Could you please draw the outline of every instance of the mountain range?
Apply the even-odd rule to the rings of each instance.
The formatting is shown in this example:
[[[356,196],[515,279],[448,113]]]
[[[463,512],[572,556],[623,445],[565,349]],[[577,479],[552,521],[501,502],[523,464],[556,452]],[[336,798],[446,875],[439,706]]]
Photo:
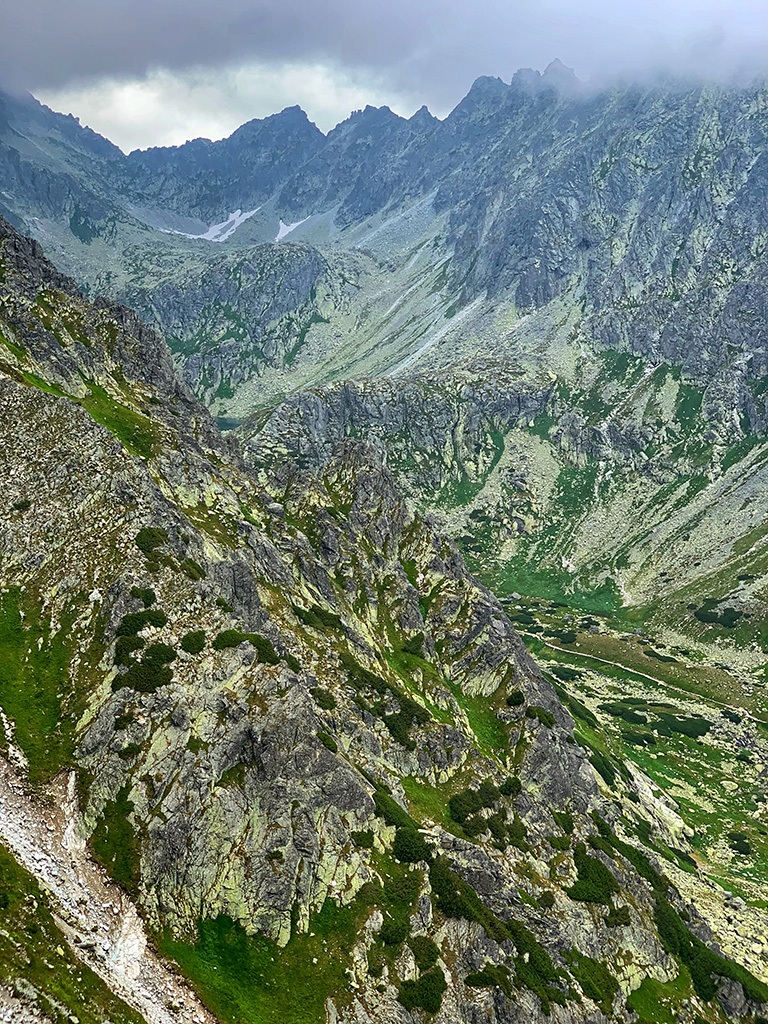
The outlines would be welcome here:
[[[244,125],[227,139],[128,153],[30,97],[0,96],[0,374],[4,420],[0,702],[4,765],[25,783],[43,834],[61,832],[59,876],[77,852],[136,916],[134,945],[159,950],[185,977],[183,996],[157,1003],[88,932],[82,909],[61,914],[62,886],[27,850],[12,814],[0,828],[0,985],[20,1015],[174,1024],[210,1014],[222,1024],[453,1021],[761,1021],[768,1012],[768,835],[766,367],[768,86],[731,88],[674,83],[589,90],[557,61],[544,71],[480,79],[447,119],[365,107],[324,136],[298,107]],[[48,966],[74,949],[88,980]],[[69,778],[64,819],[44,803]],[[30,933],[30,901],[48,917]]]

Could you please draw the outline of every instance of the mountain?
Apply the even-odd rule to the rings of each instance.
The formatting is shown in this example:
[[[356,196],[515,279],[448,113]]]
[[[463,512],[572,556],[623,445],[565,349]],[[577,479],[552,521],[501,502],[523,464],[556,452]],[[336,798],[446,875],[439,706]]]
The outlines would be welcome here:
[[[385,373],[427,346],[430,363],[471,356],[473,337],[487,337],[496,352],[527,350],[530,329],[558,344],[616,350],[679,366],[692,385],[726,384],[751,427],[761,427],[766,412],[754,388],[765,373],[765,271],[760,229],[765,213],[765,85],[736,89],[677,85],[615,88],[596,93],[575,86],[567,71],[555,65],[544,73],[519,73],[510,84],[482,78],[442,123],[425,113],[405,121],[386,108],[361,110],[324,137],[297,107],[244,126],[223,142],[200,140],[172,149],[122,154],[71,119],[53,114],[31,100],[6,100],[1,145],[7,211],[45,242],[84,285],[127,298],[173,341],[191,383],[215,405],[238,413],[255,398],[237,399],[246,384],[217,371],[204,356],[188,363],[190,346],[202,354],[255,319],[268,332],[257,298],[232,302],[214,293],[191,322],[187,306],[220,240],[241,258],[250,259],[253,244],[303,240],[318,246],[330,265],[322,281],[329,300],[316,299],[317,283],[292,287],[294,310],[312,306],[317,345],[268,354],[250,338],[242,339],[243,355],[254,371],[290,391],[326,374]],[[171,309],[154,310],[151,299],[160,280],[180,292]],[[341,249],[356,260],[353,277],[331,257]],[[469,314],[439,338],[445,318]],[[344,357],[334,366],[333,356],[342,343]]]
[[[175,960],[220,1021],[359,1019],[406,1022],[427,1012],[442,1020],[562,1017],[571,1021],[630,1020],[625,998],[646,978],[686,978],[685,1001],[703,1020],[754,1016],[768,988],[715,950],[706,920],[696,908],[697,879],[685,874],[687,829],[633,766],[613,763],[575,723],[520,642],[496,598],[469,575],[455,547],[408,507],[371,447],[344,440],[318,473],[288,465],[259,482],[174,373],[166,345],[130,312],[104,299],[90,305],[44,258],[39,247],[3,221],[0,225],[0,383],[4,424],[4,478],[2,636],[4,672],[0,685],[5,753],[41,788],[65,770],[76,772],[79,808],[68,821],[136,905],[160,950]],[[26,968],[4,960],[2,980],[24,1003],[52,1012],[51,980],[31,989],[20,982]],[[14,897],[0,902],[11,928],[22,927]],[[83,991],[66,992],[70,1012],[82,1012]]]
[[[97,976],[90,996],[27,969],[28,919],[15,901],[1,983],[24,1007],[122,1022],[137,1012],[160,1024],[213,1014],[220,1024],[453,1021],[761,1021],[767,1010],[768,802],[765,305],[766,85],[731,88],[674,83],[589,90],[560,63],[479,81],[447,119],[366,107],[323,136],[297,107],[244,126],[226,140],[128,154],[29,97],[1,99],[0,346],[5,444],[0,703],[5,758],[28,783],[38,835],[61,834],[57,857],[81,856],[118,885],[136,933],[94,946],[65,864],[46,871],[22,843],[23,822],[0,823],[0,837],[12,852],[0,894],[21,887],[53,914],[36,949],[47,964],[64,948],[57,900],[73,908],[76,944]],[[129,979],[150,974],[143,964],[116,974],[114,948],[163,952],[187,978],[184,993],[153,1000]],[[64,796],[62,816],[44,810],[47,789]],[[34,235],[70,280],[21,232]]]

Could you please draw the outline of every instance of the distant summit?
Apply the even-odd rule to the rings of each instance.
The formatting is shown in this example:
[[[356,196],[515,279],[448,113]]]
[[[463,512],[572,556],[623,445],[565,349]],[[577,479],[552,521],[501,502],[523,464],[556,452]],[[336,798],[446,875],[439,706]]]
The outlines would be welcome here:
[[[553,89],[560,94],[566,96],[578,95],[584,85],[576,75],[574,70],[555,57],[545,69],[543,73],[529,68],[519,70],[513,75],[511,84],[534,94],[547,89]]]

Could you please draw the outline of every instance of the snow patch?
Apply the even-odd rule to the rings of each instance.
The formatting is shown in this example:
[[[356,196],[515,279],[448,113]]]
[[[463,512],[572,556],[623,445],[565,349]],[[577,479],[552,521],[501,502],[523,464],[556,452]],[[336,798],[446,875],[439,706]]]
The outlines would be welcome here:
[[[289,234],[310,218],[308,217],[291,224],[285,224],[282,220],[279,220],[279,229],[274,241],[277,243],[284,239]]]
[[[189,233],[171,229],[161,229],[164,233],[175,234],[192,239],[200,239],[220,243],[228,240],[244,222],[255,215],[262,207],[258,207],[253,210],[245,212],[239,209],[228,216],[226,220],[210,226],[205,233],[197,234]]]

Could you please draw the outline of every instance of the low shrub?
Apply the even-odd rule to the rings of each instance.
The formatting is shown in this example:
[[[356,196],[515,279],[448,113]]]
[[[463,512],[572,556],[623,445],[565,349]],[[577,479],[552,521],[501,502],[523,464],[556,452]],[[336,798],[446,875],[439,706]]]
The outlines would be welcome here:
[[[555,717],[551,712],[540,706],[532,705],[527,708],[526,713],[527,717],[538,720],[543,725],[548,728],[552,728],[555,724]]]
[[[576,882],[566,891],[573,900],[610,905],[613,894],[619,892],[619,885],[610,870],[598,859],[587,854],[584,842],[578,842],[574,852],[574,860],[578,876]]]
[[[407,1010],[420,1008],[429,1013],[437,1013],[441,1005],[443,995],[447,988],[447,984],[441,968],[435,968],[423,974],[418,980],[406,980],[399,985],[398,999]]]
[[[530,847],[527,842],[527,829],[522,819],[516,815],[512,823],[508,825],[507,832],[510,844],[522,851],[528,851]]]
[[[631,922],[629,908],[626,906],[616,906],[610,908],[609,912],[606,917],[605,923],[608,928],[622,927],[629,926]]]
[[[487,963],[481,971],[469,973],[465,978],[465,984],[471,987],[498,987],[510,998],[512,994],[512,988],[509,969],[503,966]]]
[[[374,793],[374,802],[377,816],[383,818],[388,824],[399,828],[406,827],[415,827],[415,823],[408,813],[396,802],[386,790],[379,786]]]
[[[129,635],[127,636],[118,636],[115,645],[114,664],[118,666],[128,666],[133,660],[132,655],[135,651],[144,648],[144,640],[135,635]]]
[[[334,754],[338,752],[338,746],[334,738],[324,731],[319,731],[317,735],[319,740],[328,750]]]
[[[432,848],[417,829],[410,825],[397,829],[392,849],[395,859],[403,863],[415,863],[431,859]]]
[[[570,951],[565,957],[573,976],[579,984],[585,996],[595,1002],[606,1015],[610,1015],[614,998],[620,990],[619,984],[615,978],[602,963],[582,954],[575,949]]]
[[[559,851],[567,851],[570,847],[571,841],[568,836],[561,835],[557,836],[551,836],[547,837],[547,841],[552,848]]]
[[[322,632],[327,629],[336,629],[340,628],[342,624],[340,616],[336,613],[325,609],[317,605],[313,605],[308,609],[301,608],[300,606],[292,605],[293,610],[297,617],[302,623],[318,630]]]
[[[394,946],[399,945],[408,937],[410,930],[410,923],[408,914],[404,911],[402,912],[391,912],[384,918],[382,926],[378,934],[379,940],[385,945]]]
[[[147,626],[158,628],[164,627],[168,621],[167,617],[162,611],[152,608],[125,615],[117,627],[117,636],[134,636]]]
[[[194,655],[201,653],[204,649],[206,644],[206,632],[202,630],[193,630],[188,632],[181,638],[180,643],[181,649],[187,653]]]
[[[568,811],[562,811],[552,810],[552,815],[553,819],[563,832],[570,836],[573,833],[575,826],[573,815]]]
[[[206,577],[206,570],[197,562],[189,557],[185,557],[179,564],[179,569],[189,578],[194,581],[200,580]]]
[[[353,831],[351,835],[353,841],[358,848],[367,849],[373,848],[374,842],[374,834],[372,830]]]
[[[404,653],[419,657],[423,655],[424,634],[420,632],[409,638],[404,641],[401,646],[401,649]]]
[[[462,826],[464,833],[470,838],[476,838],[488,829],[486,819],[479,814],[475,814],[466,819]]]
[[[155,643],[146,647],[141,662],[149,668],[157,668],[169,664],[175,660],[177,656],[175,649],[171,646],[165,643]]]
[[[551,670],[552,674],[562,681],[568,682],[577,680],[582,677],[582,672],[569,666],[559,665],[552,665]]]
[[[412,951],[418,968],[422,972],[428,971],[437,964],[440,954],[440,949],[433,940],[426,936],[420,935],[411,937],[407,942]]]
[[[332,710],[336,708],[337,704],[335,697],[328,690],[321,687],[312,687],[310,692],[315,700],[319,707],[325,710]]]
[[[131,590],[131,596],[135,599],[141,600],[145,609],[150,607],[155,603],[156,599],[155,591],[151,588],[142,588],[134,585]]]
[[[732,830],[729,834],[729,843],[733,851],[741,855],[747,856],[751,855],[752,851],[751,845],[747,837],[744,833]]]
[[[499,788],[502,795],[509,797],[514,797],[520,794],[522,790],[522,785],[519,777],[511,776],[505,779]]]
[[[169,543],[169,537],[165,529],[157,527],[143,527],[137,534],[135,538],[135,544],[139,549],[147,558],[151,558],[155,548]]]

